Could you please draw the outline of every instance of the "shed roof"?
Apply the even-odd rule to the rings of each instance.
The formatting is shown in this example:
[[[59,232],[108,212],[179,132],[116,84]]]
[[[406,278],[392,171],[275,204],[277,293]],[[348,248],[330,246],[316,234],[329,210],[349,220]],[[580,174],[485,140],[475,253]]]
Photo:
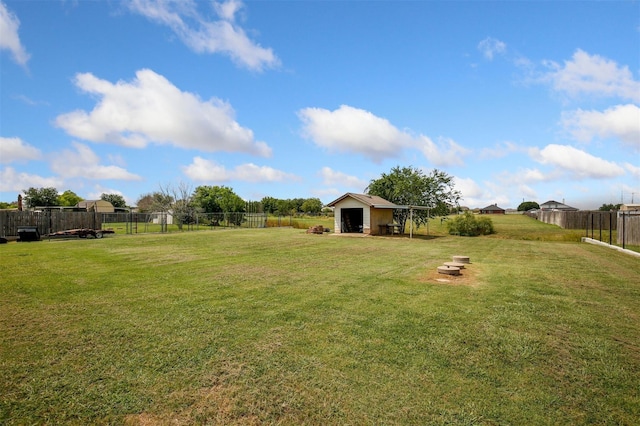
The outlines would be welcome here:
[[[327,206],[332,207],[347,198],[352,198],[362,203],[371,207],[378,208],[398,208],[401,207],[381,197],[373,195],[365,194],[347,193],[335,200],[327,204]]]

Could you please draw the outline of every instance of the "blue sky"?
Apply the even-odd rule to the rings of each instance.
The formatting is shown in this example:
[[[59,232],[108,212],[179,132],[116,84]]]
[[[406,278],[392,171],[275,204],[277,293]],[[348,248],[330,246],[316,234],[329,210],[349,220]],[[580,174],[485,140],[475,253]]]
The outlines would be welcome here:
[[[0,0],[0,201],[13,201],[24,188],[55,186],[60,192],[69,189],[86,199],[98,198],[102,193],[120,193],[132,206],[141,195],[159,190],[159,185],[226,185],[246,200],[319,197],[326,204],[346,192],[363,192],[369,182],[399,165],[442,170],[453,176],[466,207],[482,207],[495,203],[504,208],[514,208],[525,199],[541,203],[553,199],[580,208],[596,208],[605,203],[640,201],[640,3],[636,1],[579,2],[435,1],[54,1]]]

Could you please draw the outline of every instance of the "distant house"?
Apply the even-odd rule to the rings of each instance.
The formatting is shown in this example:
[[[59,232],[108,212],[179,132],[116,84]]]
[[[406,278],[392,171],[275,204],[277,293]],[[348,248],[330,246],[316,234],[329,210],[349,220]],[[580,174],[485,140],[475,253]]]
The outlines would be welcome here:
[[[622,204],[620,208],[621,211],[635,211],[640,210],[640,204]]]
[[[579,209],[569,206],[563,203],[558,202],[553,200],[551,200],[539,205],[540,206],[540,210],[545,211],[575,211],[579,210]]]
[[[393,210],[400,207],[380,197],[366,194],[347,193],[326,205],[334,208],[334,229],[336,234],[345,233],[361,233],[373,235],[378,235],[387,232],[387,225],[393,223]]]
[[[82,210],[89,212],[106,213],[113,213],[115,209],[111,203],[107,201],[103,200],[86,200],[78,203],[75,207]]]
[[[493,204],[481,209],[480,210],[480,214],[505,214],[505,210],[499,207],[495,204]]]

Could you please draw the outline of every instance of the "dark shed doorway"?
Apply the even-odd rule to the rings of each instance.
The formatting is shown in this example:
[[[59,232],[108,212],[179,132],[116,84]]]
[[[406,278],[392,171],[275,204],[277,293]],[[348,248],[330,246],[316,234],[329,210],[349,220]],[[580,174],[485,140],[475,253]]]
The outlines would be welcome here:
[[[342,233],[363,233],[363,208],[341,208],[341,227]]]

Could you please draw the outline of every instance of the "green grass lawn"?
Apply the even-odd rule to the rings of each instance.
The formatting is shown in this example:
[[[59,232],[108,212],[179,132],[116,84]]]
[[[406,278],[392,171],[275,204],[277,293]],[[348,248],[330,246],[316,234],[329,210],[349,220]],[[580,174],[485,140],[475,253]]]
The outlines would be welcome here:
[[[473,238],[448,236],[439,222],[420,229],[416,238],[315,235],[291,228],[244,229],[163,234],[116,235],[98,239],[11,243],[0,246],[0,424],[284,424],[383,424],[512,425],[636,424],[640,410],[640,259],[614,250],[577,242],[582,235],[521,216],[495,218],[497,235]],[[435,272],[437,266],[459,254],[470,256],[472,262],[460,277],[447,279]]]

